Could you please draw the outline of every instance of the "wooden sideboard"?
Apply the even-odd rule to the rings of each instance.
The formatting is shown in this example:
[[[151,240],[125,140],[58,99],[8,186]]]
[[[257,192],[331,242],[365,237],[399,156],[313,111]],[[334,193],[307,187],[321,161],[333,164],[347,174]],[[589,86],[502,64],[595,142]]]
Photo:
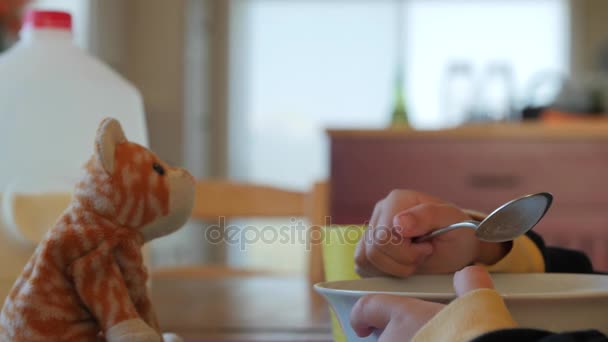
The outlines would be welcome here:
[[[524,194],[545,191],[551,192],[555,197],[554,205],[534,231],[540,232],[548,243],[585,250],[592,259],[597,269],[608,270],[608,123],[585,123],[552,125],[527,123],[502,125],[472,126],[440,131],[418,131],[405,129],[385,130],[330,130],[331,158],[330,213],[334,224],[358,224],[369,219],[375,203],[396,188],[412,189],[428,193],[450,201],[462,207],[486,211],[490,211],[506,201]]]

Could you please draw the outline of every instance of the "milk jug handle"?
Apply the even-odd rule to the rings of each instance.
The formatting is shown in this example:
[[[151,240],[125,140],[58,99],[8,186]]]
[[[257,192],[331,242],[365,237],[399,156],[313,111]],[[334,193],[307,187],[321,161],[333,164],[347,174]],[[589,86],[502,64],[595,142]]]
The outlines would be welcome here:
[[[9,235],[24,247],[34,247],[38,244],[25,237],[22,233],[22,231],[16,221],[15,212],[15,206],[16,196],[14,183],[9,183],[2,196],[1,210],[2,225]]]

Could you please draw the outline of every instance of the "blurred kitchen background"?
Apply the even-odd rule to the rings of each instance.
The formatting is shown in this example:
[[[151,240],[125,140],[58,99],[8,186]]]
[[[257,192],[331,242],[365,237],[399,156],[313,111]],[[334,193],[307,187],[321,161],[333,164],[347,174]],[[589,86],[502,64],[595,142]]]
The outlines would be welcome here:
[[[198,178],[226,178],[307,191],[315,181],[329,178],[328,128],[382,129],[398,122],[405,111],[410,126],[418,130],[435,130],[475,122],[543,119],[543,108],[549,106],[561,113],[583,113],[599,115],[604,112],[603,74],[608,68],[608,2],[599,0],[136,0],[36,0],[27,6],[67,10],[73,14],[77,44],[108,64],[135,85],[143,95],[151,148],[170,164],[184,165]],[[307,260],[304,245],[255,243],[242,250],[237,246],[208,244],[202,223],[195,223],[152,246],[154,265],[193,265],[211,263],[297,274],[305,271]],[[285,221],[261,221],[256,223],[282,225]]]

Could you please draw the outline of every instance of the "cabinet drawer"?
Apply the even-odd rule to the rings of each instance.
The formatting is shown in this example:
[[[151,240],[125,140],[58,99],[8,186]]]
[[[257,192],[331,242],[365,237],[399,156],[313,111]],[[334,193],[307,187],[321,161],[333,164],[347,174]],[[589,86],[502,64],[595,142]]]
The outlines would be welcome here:
[[[431,194],[451,201],[462,207],[488,211],[510,199],[524,194],[548,190],[555,195],[555,202],[552,211],[569,210],[576,208],[608,208],[608,180],[608,142],[602,140],[590,141],[574,141],[510,140],[440,139],[408,139],[336,137],[332,139],[331,154],[331,212],[333,222],[339,224],[361,223],[369,218],[376,201],[385,196],[391,189],[400,188],[413,189]]]

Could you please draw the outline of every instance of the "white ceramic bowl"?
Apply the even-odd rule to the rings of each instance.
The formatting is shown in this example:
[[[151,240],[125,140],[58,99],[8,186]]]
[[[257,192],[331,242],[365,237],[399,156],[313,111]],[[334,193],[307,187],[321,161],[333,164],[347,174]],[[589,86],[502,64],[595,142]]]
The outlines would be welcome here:
[[[513,317],[521,326],[559,331],[595,328],[608,334],[608,275],[598,275],[543,273],[541,274],[492,274],[494,284],[503,297]],[[349,341],[376,341],[376,335],[363,339],[356,336],[349,323],[350,311],[357,300],[367,294],[380,293],[414,297],[437,302],[447,303],[456,297],[452,285],[452,275],[418,275],[406,279],[374,278],[328,282],[316,284],[315,289],[324,296],[337,316]]]

